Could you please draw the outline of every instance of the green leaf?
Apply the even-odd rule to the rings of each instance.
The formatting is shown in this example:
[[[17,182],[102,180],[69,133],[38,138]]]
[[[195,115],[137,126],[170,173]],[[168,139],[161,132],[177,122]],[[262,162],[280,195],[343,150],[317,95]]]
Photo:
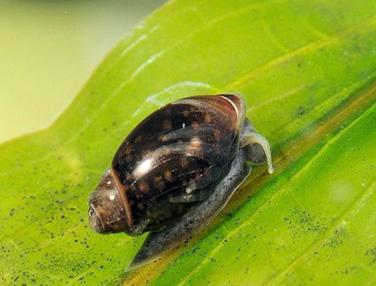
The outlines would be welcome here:
[[[177,0],[167,4],[151,16],[109,54],[65,113],[49,129],[0,145],[1,232],[0,237],[0,281],[6,285],[22,284],[49,285],[112,285],[125,279],[124,284],[181,285],[307,285],[358,285],[375,283],[376,259],[376,191],[376,148],[376,80],[376,2],[371,0],[351,1],[304,0],[280,1],[195,1]],[[271,141],[276,171],[272,176],[266,175],[264,167],[258,167],[218,219],[190,243],[164,256],[156,263],[125,273],[126,268],[144,239],[128,237],[122,234],[102,236],[94,233],[87,227],[87,199],[122,140],[138,122],[153,110],[170,101],[193,94],[209,94],[221,92],[235,92],[243,94],[249,107],[248,114],[259,131]]]

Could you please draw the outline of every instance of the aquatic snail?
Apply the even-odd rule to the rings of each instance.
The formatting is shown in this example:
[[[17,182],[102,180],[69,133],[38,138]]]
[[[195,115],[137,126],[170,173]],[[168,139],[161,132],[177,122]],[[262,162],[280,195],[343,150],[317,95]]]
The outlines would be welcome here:
[[[143,120],[124,140],[115,155],[111,167],[105,174],[96,189],[91,195],[89,201],[89,222],[91,227],[99,233],[109,233],[122,232],[136,236],[146,232],[151,232],[132,263],[141,263],[180,243],[207,225],[223,208],[241,183],[250,173],[252,165],[267,162],[269,174],[273,172],[270,147],[267,140],[255,130],[245,115],[246,108],[245,103],[241,96],[232,94],[221,94],[217,95],[195,96],[178,100],[162,107]]]

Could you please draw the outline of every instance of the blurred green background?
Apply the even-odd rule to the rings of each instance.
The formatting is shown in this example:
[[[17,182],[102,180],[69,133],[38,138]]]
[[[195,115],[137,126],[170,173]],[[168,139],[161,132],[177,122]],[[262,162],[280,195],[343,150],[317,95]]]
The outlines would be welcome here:
[[[0,0],[0,142],[46,127],[66,108],[83,85],[99,62],[114,45],[143,18],[162,4],[164,0],[138,0],[66,1],[12,1]]]

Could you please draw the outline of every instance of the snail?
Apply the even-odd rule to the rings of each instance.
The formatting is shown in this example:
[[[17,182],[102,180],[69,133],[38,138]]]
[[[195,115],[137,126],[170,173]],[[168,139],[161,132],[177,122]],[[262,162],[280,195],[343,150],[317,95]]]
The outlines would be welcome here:
[[[257,133],[245,115],[246,107],[242,97],[234,94],[220,94],[188,97],[178,100],[162,107],[144,119],[124,140],[115,154],[111,168],[107,170],[96,189],[91,195],[89,201],[89,225],[99,233],[109,233],[124,232],[132,236],[137,236],[147,232],[151,232],[131,264],[138,265],[181,243],[206,226],[224,207],[238,187],[251,171],[251,166],[267,162],[269,174],[273,172],[271,153],[269,143],[261,134]]]

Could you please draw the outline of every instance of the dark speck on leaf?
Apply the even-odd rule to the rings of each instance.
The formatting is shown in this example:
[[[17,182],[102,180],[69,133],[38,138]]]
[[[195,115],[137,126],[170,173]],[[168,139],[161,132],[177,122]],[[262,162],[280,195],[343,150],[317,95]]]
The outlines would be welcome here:
[[[316,232],[320,233],[324,232],[327,228],[319,219],[308,212],[304,210],[296,209],[292,209],[291,211],[291,215],[288,216],[283,219],[286,224],[293,234],[295,235],[299,232],[303,231],[304,232]]]
[[[296,113],[299,117],[300,116],[304,115],[307,111],[307,109],[305,107],[301,106],[299,106],[296,111]]]
[[[373,248],[369,249],[365,252],[366,257],[367,256],[370,256],[371,258],[371,264],[372,264],[376,263],[376,247]]]
[[[12,208],[9,213],[10,216],[13,216],[15,212],[15,210],[16,209]]]
[[[331,248],[335,248],[343,243],[343,241],[345,238],[347,234],[346,229],[342,228],[338,228],[340,229],[335,230],[334,234],[325,244],[325,246],[327,246]]]

